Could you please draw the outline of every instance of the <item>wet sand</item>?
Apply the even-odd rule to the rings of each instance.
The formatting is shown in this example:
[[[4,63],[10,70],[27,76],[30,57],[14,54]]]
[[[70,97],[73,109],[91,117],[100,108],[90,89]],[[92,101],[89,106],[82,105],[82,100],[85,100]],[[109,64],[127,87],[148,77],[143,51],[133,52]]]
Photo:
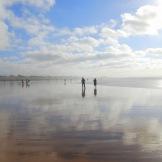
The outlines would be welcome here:
[[[162,148],[162,89],[114,87],[108,86],[97,86],[97,95],[94,95],[94,88],[91,84],[87,85],[84,96],[83,97],[81,85],[67,82],[65,86],[63,82],[46,81],[48,82],[31,82],[30,87],[22,87],[20,82],[0,82],[0,162],[45,162],[43,161],[52,162],[103,162],[161,162],[162,158],[161,154]]]

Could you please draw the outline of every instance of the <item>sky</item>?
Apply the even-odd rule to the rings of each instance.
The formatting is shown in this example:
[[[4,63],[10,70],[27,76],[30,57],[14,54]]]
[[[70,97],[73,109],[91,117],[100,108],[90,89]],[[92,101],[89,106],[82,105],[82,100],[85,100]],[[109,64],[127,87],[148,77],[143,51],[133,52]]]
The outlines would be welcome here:
[[[162,0],[74,0],[0,0],[0,75],[53,75],[88,76],[129,77],[161,77],[162,75],[162,15]]]

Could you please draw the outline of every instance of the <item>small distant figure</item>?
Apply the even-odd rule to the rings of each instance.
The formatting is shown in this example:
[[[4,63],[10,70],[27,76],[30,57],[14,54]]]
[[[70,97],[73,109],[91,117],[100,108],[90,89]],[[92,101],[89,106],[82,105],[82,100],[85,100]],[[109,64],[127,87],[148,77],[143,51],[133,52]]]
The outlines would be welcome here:
[[[84,88],[85,90],[85,79],[82,77],[81,81],[82,85],[82,90]]]
[[[97,79],[95,78],[93,81],[94,83],[95,89],[97,85]]]
[[[94,92],[94,96],[97,96],[97,89],[95,87]]]

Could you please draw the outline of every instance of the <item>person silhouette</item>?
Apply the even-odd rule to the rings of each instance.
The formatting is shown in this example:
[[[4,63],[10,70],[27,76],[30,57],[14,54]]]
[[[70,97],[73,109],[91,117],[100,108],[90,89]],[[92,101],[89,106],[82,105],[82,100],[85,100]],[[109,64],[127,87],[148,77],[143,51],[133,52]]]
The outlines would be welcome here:
[[[97,79],[95,78],[93,81],[94,83],[95,89],[97,85]]]
[[[82,85],[82,89],[85,89],[85,79],[82,77],[81,81]]]

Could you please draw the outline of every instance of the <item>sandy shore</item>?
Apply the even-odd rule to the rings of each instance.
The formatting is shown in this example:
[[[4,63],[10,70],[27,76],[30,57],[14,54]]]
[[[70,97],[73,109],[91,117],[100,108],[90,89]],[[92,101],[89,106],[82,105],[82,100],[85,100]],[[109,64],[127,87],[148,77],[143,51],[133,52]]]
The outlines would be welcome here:
[[[19,82],[0,84],[0,140],[1,144],[0,149],[0,161],[5,162],[42,162],[46,161],[51,162],[55,161],[58,162],[89,162],[93,161],[110,162],[128,162],[132,161],[145,162],[160,162],[161,144],[161,138],[162,124],[161,120],[162,112],[162,103],[161,98],[162,94],[162,90],[158,89],[131,88],[104,86],[99,85],[97,88],[97,94],[94,96],[94,89],[93,85],[87,85],[84,97],[82,91],[80,84],[68,83],[65,86],[63,82],[55,82],[45,81],[43,82],[31,82],[29,87],[22,87]]]

